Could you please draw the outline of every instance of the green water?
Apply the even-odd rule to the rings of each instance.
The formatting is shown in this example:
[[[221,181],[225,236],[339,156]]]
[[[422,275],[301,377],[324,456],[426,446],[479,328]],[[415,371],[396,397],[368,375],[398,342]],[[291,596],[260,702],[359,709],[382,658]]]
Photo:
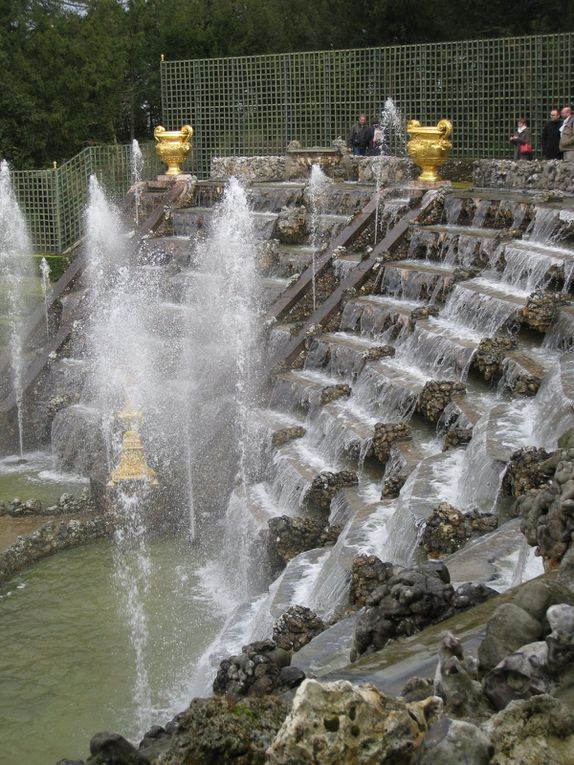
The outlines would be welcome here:
[[[130,631],[114,571],[112,542],[107,542],[60,553],[21,573],[0,589],[0,758],[1,765],[52,765],[63,757],[83,759],[89,754],[89,739],[96,731],[115,730],[133,739],[138,736],[133,698],[135,679],[134,656],[130,641]],[[149,542],[150,586],[143,599],[149,634],[146,653],[146,663],[151,691],[153,723],[162,724],[189,701],[189,683],[196,659],[207,646],[221,624],[222,616],[214,611],[211,595],[202,588],[200,553],[188,544],[171,539]]]
[[[30,499],[39,499],[45,507],[56,504],[62,494],[66,492],[79,495],[84,487],[88,485],[87,479],[76,475],[59,471],[55,468],[53,456],[48,452],[37,451],[25,453],[22,459],[19,455],[12,455],[0,459],[0,502],[9,503],[15,496],[24,501]]]

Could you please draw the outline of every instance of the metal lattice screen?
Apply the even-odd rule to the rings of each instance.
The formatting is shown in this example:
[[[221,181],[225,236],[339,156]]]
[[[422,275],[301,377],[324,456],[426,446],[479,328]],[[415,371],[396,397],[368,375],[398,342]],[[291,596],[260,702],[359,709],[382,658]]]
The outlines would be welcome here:
[[[390,96],[405,120],[416,118],[424,124],[434,124],[444,116],[453,122],[453,157],[512,157],[512,148],[508,140],[515,127],[517,116],[527,116],[536,142],[551,108],[571,102],[574,77],[574,33],[445,43],[303,53],[164,62],[160,65],[164,127],[174,130],[189,122],[195,129],[195,173],[207,175],[212,155],[258,155],[283,152],[290,141],[298,140],[305,146],[328,145],[339,136],[345,137],[358,113],[378,114]]]
[[[84,228],[84,217],[90,175],[95,174],[109,197],[116,202],[126,193],[132,182],[132,147],[128,145],[96,146],[87,148],[67,162],[53,169],[30,171],[12,171],[11,176],[16,196],[27,222],[34,250],[38,252],[63,253],[82,237]],[[144,178],[150,178],[158,174],[162,167],[157,158],[154,144],[145,144],[141,148],[144,159]]]

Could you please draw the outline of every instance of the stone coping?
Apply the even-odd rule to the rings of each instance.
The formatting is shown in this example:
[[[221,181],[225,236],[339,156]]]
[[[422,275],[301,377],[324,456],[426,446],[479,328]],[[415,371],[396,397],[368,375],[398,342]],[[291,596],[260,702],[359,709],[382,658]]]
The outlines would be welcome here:
[[[574,193],[574,162],[559,160],[537,160],[523,161],[483,159],[474,161],[473,180],[475,186],[489,188],[551,191],[560,191],[564,193]]]
[[[9,579],[21,570],[43,558],[61,551],[84,545],[111,535],[113,531],[113,522],[110,516],[88,514],[71,518],[50,520],[41,524],[36,530],[29,534],[18,536],[15,542],[0,553],[0,583]]]

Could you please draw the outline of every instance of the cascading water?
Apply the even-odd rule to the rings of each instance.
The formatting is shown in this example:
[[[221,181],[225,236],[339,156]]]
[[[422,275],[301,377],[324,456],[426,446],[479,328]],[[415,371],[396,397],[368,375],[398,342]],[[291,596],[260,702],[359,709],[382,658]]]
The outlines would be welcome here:
[[[134,193],[135,225],[139,226],[139,219],[142,188],[141,184],[144,161],[144,159],[137,139],[133,139],[131,150],[131,183]]]
[[[8,335],[7,339],[12,387],[16,402],[19,451],[23,456],[24,445],[23,398],[24,350],[23,343],[23,334],[26,318],[29,313],[24,290],[25,281],[32,271],[32,259],[31,246],[24,218],[19,206],[12,186],[8,163],[3,159],[0,165],[0,274],[5,286],[2,311],[7,317]]]
[[[42,297],[43,295],[45,317],[46,329],[46,334],[49,338],[49,314],[48,309],[49,309],[47,297],[50,286],[50,267],[45,257],[42,257],[40,264],[41,281]]]
[[[319,164],[316,163],[312,165],[308,189],[311,211],[311,236],[312,258],[312,288],[313,310],[316,310],[316,259],[319,248],[319,220],[321,200],[330,182],[330,180],[321,169]]]
[[[261,287],[256,268],[254,223],[245,192],[237,180],[232,177],[221,201],[214,211],[209,233],[206,239],[197,243],[194,259],[196,266],[186,297],[187,315],[186,345],[183,351],[181,377],[187,379],[192,393],[188,396],[189,450],[194,497],[201,498],[203,513],[213,513],[212,523],[221,515],[222,507],[228,504],[224,545],[235,570],[228,575],[232,589],[244,595],[247,581],[247,546],[249,541],[245,522],[241,520],[249,503],[248,495],[250,455],[253,449],[250,439],[249,421],[256,399],[260,366],[260,336]],[[213,460],[218,462],[217,480],[213,471]]]

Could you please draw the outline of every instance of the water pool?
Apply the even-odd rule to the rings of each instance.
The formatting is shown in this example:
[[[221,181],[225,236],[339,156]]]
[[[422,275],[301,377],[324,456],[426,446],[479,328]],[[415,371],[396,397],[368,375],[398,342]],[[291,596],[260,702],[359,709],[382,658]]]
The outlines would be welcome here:
[[[63,757],[84,759],[89,753],[89,739],[96,731],[113,730],[136,742],[143,731],[137,729],[141,714],[133,701],[136,673],[134,651],[114,563],[113,544],[106,542],[60,553],[44,560],[0,586],[0,723],[3,765],[52,765]],[[148,589],[142,596],[148,632],[145,657],[151,700],[150,719],[160,725],[186,706],[192,696],[188,690],[196,659],[213,639],[224,615],[204,585],[202,553],[182,540],[158,539],[148,542],[150,568]]]

